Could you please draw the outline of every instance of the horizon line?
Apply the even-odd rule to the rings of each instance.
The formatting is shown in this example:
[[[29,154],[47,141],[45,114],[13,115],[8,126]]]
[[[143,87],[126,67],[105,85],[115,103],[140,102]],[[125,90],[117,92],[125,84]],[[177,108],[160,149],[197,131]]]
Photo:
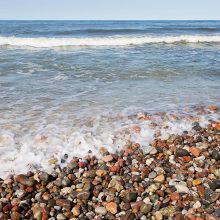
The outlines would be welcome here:
[[[220,19],[0,19],[0,21],[220,21]]]

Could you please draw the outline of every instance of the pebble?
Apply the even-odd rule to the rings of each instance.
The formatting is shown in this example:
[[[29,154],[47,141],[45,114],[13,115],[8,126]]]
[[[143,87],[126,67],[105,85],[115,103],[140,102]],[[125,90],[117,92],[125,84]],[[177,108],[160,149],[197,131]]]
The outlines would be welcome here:
[[[110,202],[106,204],[106,210],[111,213],[114,214],[116,214],[118,212],[117,208],[117,204],[114,202]]]
[[[59,199],[56,201],[56,205],[60,206],[68,210],[72,209],[71,208],[71,201],[70,201],[66,199]]]
[[[137,193],[135,192],[128,192],[124,195],[123,200],[125,202],[131,202],[136,201],[137,197]]]
[[[215,150],[212,151],[212,155],[211,153],[213,159],[217,160],[216,161],[220,160],[220,150],[213,149]]]
[[[107,214],[107,211],[105,207],[97,207],[96,209],[95,207],[95,212],[98,214],[103,216]]]
[[[200,201],[197,201],[193,206],[194,209],[197,209],[201,207],[201,205]]]
[[[196,186],[201,184],[202,182],[202,180],[200,179],[196,179],[192,181],[193,185]]]
[[[188,151],[184,149],[177,149],[176,152],[175,156],[176,155],[178,157],[189,156],[190,155]]]
[[[181,184],[176,184],[175,187],[178,193],[184,193],[188,194],[190,192],[188,187]]]
[[[90,192],[85,190],[86,191],[82,191],[77,194],[77,198],[83,201],[87,201],[88,200],[90,196]]]
[[[164,174],[162,174],[158,175],[155,179],[154,177],[154,182],[161,183],[163,183],[165,181],[165,177]]]
[[[149,213],[152,209],[152,205],[150,204],[142,204],[140,208],[140,212],[145,214]]]
[[[148,178],[153,179],[157,176],[157,173],[153,171],[154,172],[149,173]]]

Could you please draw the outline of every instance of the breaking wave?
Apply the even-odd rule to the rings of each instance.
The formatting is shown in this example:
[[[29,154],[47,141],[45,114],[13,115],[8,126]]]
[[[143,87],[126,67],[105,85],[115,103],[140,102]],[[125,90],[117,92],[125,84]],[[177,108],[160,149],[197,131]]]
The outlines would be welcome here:
[[[168,44],[183,43],[187,44],[188,43],[220,43],[220,35],[210,36],[212,35],[182,35],[178,36],[144,36],[136,37],[132,36],[126,37],[99,37],[77,38],[48,38],[44,37],[34,38],[23,38],[11,36],[9,37],[0,37],[0,46],[24,47],[44,48],[59,47],[66,47],[71,46],[69,47],[90,46],[120,46],[135,45],[152,44],[163,43]]]

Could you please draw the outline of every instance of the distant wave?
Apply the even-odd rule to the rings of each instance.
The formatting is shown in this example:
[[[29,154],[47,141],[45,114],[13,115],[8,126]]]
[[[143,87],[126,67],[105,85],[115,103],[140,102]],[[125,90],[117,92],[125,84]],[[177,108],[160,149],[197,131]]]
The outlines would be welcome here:
[[[82,38],[30,38],[8,37],[0,37],[0,46],[28,47],[43,48],[59,47],[78,46],[119,46],[134,45],[151,44],[164,43],[168,44],[183,43],[220,43],[220,35],[213,36],[207,35],[182,35],[180,36],[146,36],[136,37],[132,36],[122,37],[100,37],[94,38],[96,37]]]

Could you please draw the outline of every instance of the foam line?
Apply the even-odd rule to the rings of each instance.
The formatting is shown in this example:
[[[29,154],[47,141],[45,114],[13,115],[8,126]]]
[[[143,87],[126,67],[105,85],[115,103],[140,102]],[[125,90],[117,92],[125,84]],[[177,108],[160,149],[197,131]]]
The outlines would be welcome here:
[[[131,36],[127,37],[101,37],[93,38],[95,37],[83,38],[28,38],[12,37],[14,36],[8,37],[0,37],[0,46],[28,47],[43,48],[59,47],[78,46],[118,46],[135,45],[150,44],[165,43],[169,44],[180,43],[220,43],[220,36],[216,35],[215,36],[205,35],[182,35],[178,36],[165,36],[157,37],[149,36],[135,37]]]

